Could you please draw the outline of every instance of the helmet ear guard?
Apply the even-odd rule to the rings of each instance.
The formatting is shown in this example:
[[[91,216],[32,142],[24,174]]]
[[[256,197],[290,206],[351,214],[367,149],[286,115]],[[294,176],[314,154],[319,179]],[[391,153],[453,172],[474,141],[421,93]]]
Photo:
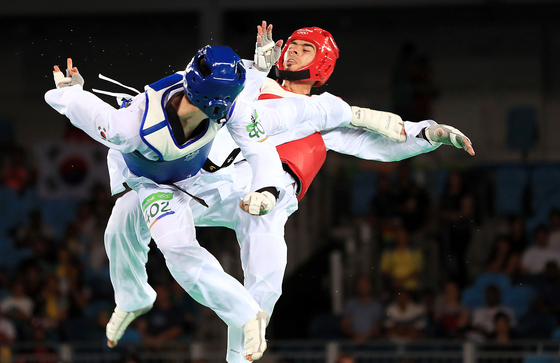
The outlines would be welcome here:
[[[316,81],[314,87],[322,86],[329,78],[334,70],[336,60],[339,56],[339,50],[331,34],[327,31],[317,27],[310,27],[296,30],[287,40],[281,54],[275,70],[276,75],[279,79],[296,80],[312,80]],[[307,41],[315,45],[317,52],[315,57],[311,63],[295,71],[286,71],[283,64],[285,56],[289,46],[293,40],[300,40]]]
[[[222,46],[213,46],[207,45],[199,50],[187,67],[183,82],[183,86],[188,99],[211,119],[216,121],[226,117],[228,112],[239,93],[243,90],[246,77],[246,70],[240,58],[230,47]]]

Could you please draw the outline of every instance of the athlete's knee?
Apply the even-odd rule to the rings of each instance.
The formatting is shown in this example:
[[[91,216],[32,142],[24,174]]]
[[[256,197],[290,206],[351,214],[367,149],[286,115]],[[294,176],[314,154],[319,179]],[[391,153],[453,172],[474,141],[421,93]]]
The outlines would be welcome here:
[[[198,243],[192,234],[183,229],[170,231],[163,225],[152,228],[152,235],[158,248],[165,256],[174,255],[182,255],[186,257],[195,257],[199,255],[203,249]]]
[[[112,212],[108,222],[108,227],[110,226],[113,228],[120,226],[129,222],[134,216],[141,215],[141,209],[137,193],[131,190],[119,198],[118,198],[112,210]]]
[[[123,240],[127,240],[127,234],[131,231],[138,231],[137,224],[144,222],[141,216],[141,210],[136,192],[131,191],[123,195],[116,201],[106,227],[104,235],[105,245],[108,248],[116,243],[119,243]]]

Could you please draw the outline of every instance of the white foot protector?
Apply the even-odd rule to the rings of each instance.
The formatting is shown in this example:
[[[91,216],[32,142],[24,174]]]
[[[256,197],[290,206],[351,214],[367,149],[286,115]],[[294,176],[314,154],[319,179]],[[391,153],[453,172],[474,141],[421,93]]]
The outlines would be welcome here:
[[[265,331],[269,321],[270,314],[261,309],[252,319],[243,326],[244,333],[245,337],[244,342],[244,352],[245,358],[249,361],[254,361],[260,359],[267,347],[265,336]]]
[[[106,327],[107,345],[111,348],[115,347],[120,339],[123,335],[126,329],[134,319],[146,313],[151,309],[153,305],[148,306],[148,307],[131,312],[125,312],[116,307],[115,308],[109,322]]]

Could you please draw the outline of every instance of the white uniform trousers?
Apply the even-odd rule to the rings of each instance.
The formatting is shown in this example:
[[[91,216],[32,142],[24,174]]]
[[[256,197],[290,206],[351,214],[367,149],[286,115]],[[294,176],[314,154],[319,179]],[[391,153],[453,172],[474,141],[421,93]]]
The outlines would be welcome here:
[[[212,309],[229,326],[240,328],[258,312],[259,306],[246,290],[236,279],[224,272],[217,259],[201,246],[196,239],[192,213],[189,203],[192,199],[182,192],[170,186],[145,185],[139,188],[137,193],[129,192],[116,203],[105,233],[105,244],[110,263],[110,272],[117,305],[122,311],[133,311],[150,305],[155,299],[155,291],[147,284],[146,262],[150,234],[165,257],[166,264],[172,276],[197,302]]]

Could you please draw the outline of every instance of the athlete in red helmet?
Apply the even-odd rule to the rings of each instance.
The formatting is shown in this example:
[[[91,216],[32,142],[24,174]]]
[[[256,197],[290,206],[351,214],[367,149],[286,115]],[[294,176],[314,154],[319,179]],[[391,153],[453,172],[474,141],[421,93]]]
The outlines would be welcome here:
[[[294,85],[310,84],[311,86],[318,87],[324,85],[334,70],[335,65],[339,55],[339,50],[331,34],[327,31],[317,27],[310,27],[296,30],[288,39],[280,57],[276,72],[277,77],[285,80],[284,85],[289,88]],[[292,81],[300,81],[295,83]]]

